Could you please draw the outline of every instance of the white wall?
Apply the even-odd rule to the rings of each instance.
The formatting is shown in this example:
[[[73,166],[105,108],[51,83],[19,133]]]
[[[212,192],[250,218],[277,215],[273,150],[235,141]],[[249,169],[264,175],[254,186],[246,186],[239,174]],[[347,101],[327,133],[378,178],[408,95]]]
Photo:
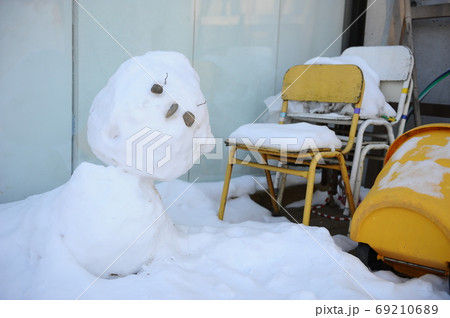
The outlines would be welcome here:
[[[120,64],[129,58],[122,46],[132,55],[141,55],[150,50],[169,50],[178,51],[186,55],[200,75],[202,88],[208,102],[213,133],[217,137],[225,138],[241,124],[255,121],[265,109],[263,99],[280,91],[282,77],[287,68],[320,54],[335,40],[337,40],[323,55],[334,56],[340,54],[341,41],[338,37],[342,30],[345,0],[134,0],[130,1],[110,0],[21,0],[0,0],[0,202],[22,199],[31,194],[48,190],[65,182],[70,177],[71,163],[74,168],[83,161],[98,162],[92,154],[86,142],[86,124],[89,109],[94,98]],[[183,178],[193,180],[197,175],[203,181],[224,179],[225,160],[203,160]],[[72,108],[74,112],[74,144],[71,148]],[[74,18],[74,58],[72,61],[72,14]],[[235,175],[241,173],[238,168]]]
[[[417,73],[417,84],[419,94],[436,78],[444,72],[450,67],[450,60],[449,56],[450,48],[450,18],[440,18],[413,20],[412,24],[414,48],[414,52],[415,65]],[[364,45],[368,46],[373,45],[389,45],[389,35],[392,20],[396,18],[396,11],[398,3],[393,0],[377,0],[367,11]],[[450,103],[450,77],[448,77],[436,85],[422,101],[424,103],[447,105]],[[432,123],[449,123],[450,119],[445,117],[435,117],[421,115],[422,125]],[[416,0],[418,6],[425,5],[441,4],[449,2],[446,0]],[[413,129],[416,125],[414,120],[409,120],[406,126],[406,130]],[[401,25],[401,21],[396,24]]]
[[[38,1],[26,0],[21,1],[1,0],[0,5],[0,202],[5,202],[22,199],[32,194],[43,192],[59,186],[70,177],[71,169],[72,59],[72,40],[71,36],[72,20],[72,3],[68,0],[42,0]]]

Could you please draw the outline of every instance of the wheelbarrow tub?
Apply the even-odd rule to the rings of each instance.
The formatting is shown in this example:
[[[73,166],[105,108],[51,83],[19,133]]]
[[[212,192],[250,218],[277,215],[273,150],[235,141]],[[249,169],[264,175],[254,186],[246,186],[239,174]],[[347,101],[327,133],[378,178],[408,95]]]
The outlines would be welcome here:
[[[367,244],[376,251],[378,257],[399,271],[410,276],[419,276],[425,273],[432,273],[448,276],[450,259],[450,124],[433,124],[419,127],[402,135],[391,146],[386,156],[384,167],[378,176],[374,185],[353,216],[350,231],[350,237],[355,241]]]

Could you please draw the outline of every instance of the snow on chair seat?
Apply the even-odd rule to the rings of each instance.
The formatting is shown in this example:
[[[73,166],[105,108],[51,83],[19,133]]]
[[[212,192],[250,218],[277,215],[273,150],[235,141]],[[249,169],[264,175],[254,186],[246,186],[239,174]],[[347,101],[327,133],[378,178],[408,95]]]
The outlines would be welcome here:
[[[306,151],[312,149],[330,149],[333,151],[342,147],[342,142],[336,135],[334,131],[325,126],[314,125],[307,123],[299,123],[282,125],[270,123],[257,123],[253,124],[248,124],[241,126],[230,134],[227,144],[243,145],[256,148],[260,147],[277,150],[292,152],[297,152]]]

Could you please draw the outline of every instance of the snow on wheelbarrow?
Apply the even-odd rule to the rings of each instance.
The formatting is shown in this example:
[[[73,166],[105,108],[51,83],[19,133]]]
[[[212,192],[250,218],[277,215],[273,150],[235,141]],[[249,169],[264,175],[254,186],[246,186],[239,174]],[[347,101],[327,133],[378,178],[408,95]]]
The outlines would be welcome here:
[[[419,276],[428,273],[449,277],[450,251],[450,124],[432,124],[416,128],[400,136],[390,147],[385,158],[385,165],[378,176],[372,188],[353,216],[350,232],[350,237],[359,243],[359,253],[363,261],[370,266],[380,260],[393,267],[397,271],[412,276]]]

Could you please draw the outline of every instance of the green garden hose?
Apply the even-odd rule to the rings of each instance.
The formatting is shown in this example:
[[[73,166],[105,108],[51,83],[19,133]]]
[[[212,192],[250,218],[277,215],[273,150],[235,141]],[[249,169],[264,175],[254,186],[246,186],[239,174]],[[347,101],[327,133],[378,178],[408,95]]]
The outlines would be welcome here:
[[[419,102],[422,101],[425,96],[440,82],[445,78],[450,75],[450,69],[448,69],[431,82],[419,95]],[[413,111],[413,110],[414,109],[410,108],[407,119],[410,117]]]

